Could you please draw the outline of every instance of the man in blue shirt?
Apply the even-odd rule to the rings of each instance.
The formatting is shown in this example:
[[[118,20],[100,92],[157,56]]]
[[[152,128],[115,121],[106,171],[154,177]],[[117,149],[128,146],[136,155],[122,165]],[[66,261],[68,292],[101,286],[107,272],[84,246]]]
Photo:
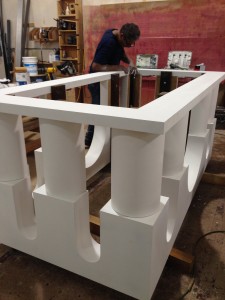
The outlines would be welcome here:
[[[135,46],[135,42],[139,39],[140,35],[140,31],[138,26],[133,23],[127,23],[122,26],[120,30],[116,29],[110,29],[106,30],[101,39],[98,45],[92,62],[90,68],[90,73],[98,72],[117,71],[124,71],[125,73],[132,72],[135,68],[133,63],[131,59],[125,54],[124,48],[129,47]],[[88,86],[88,87],[92,97],[92,104],[100,104],[100,83],[95,83]],[[93,137],[94,131],[94,126],[89,124],[85,139],[85,145],[87,149],[90,145]],[[128,68],[120,64],[121,61],[129,65]]]

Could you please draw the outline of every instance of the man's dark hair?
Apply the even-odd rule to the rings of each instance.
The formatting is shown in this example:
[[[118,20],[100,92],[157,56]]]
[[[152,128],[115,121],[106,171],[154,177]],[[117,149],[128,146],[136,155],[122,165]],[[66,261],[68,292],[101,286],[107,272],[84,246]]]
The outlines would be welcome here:
[[[140,36],[140,30],[138,26],[136,24],[132,23],[127,23],[123,25],[120,30],[120,33],[123,33],[124,36],[127,40],[132,41],[136,41]]]

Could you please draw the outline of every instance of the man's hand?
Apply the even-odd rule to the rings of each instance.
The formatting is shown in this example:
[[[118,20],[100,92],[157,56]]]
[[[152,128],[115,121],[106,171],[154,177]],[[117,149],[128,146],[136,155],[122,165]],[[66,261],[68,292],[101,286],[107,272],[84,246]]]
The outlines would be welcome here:
[[[135,76],[138,72],[137,68],[132,64],[130,63],[129,67],[126,67],[122,65],[103,65],[95,63],[92,64],[92,69],[94,72],[98,72],[115,71],[124,71],[126,75],[127,74],[132,75],[135,77]]]
[[[129,75],[133,75],[135,78],[136,74],[138,74],[138,71],[136,67],[134,66],[129,66],[128,69],[128,73]]]

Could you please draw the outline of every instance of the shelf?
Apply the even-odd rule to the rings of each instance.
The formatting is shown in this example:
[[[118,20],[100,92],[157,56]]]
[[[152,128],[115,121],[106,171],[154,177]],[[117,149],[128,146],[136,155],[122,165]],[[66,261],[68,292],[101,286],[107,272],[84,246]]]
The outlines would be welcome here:
[[[60,28],[59,32],[66,33],[72,32],[76,33],[78,31],[70,29],[66,30],[61,30]],[[78,35],[77,33],[76,35]]]
[[[37,42],[54,42],[58,41],[58,31],[57,27],[43,27],[39,28],[33,28],[29,33],[29,40],[31,40]]]
[[[64,61],[78,61],[78,58],[62,58],[59,60]]]
[[[61,18],[74,17],[72,18],[76,17],[76,14],[71,14],[67,15],[58,15],[59,18]]]
[[[82,5],[82,0],[57,0],[58,14],[58,28],[59,38],[60,60],[63,61],[72,61],[78,73],[83,73],[83,28]],[[69,8],[70,13],[66,14]]]
[[[60,47],[77,47],[77,44],[61,44]]]

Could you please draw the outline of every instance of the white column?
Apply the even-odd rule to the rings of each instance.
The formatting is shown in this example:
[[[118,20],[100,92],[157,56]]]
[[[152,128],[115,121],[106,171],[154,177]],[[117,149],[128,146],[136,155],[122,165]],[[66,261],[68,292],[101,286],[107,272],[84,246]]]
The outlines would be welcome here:
[[[182,172],[184,163],[185,148],[187,136],[188,114],[181,121],[177,123],[166,133],[165,142],[165,150],[163,168],[163,176],[173,176],[178,174]]]
[[[83,128],[81,124],[77,124],[57,121],[42,119],[40,119],[40,125],[42,149],[43,153],[44,171],[46,190],[47,194],[50,196],[67,200],[73,200],[78,196],[86,191],[85,155],[84,144],[84,139]]]
[[[1,165],[0,172],[0,181],[4,182],[5,181],[12,181],[21,179],[25,178],[28,173],[28,168],[26,158],[26,154],[24,138],[22,121],[21,116],[8,114],[0,113],[0,167]]]
[[[191,110],[191,114],[189,130],[189,134],[200,135],[205,134],[205,132],[206,132],[210,114],[211,102],[211,93],[209,93]]]
[[[130,217],[144,217],[153,214],[158,210],[160,201],[162,174],[164,143],[164,136],[159,136],[147,133],[134,132],[130,131],[113,129],[112,144],[112,157],[111,161],[112,171],[112,189],[111,193],[113,209],[118,213]]]
[[[212,122],[215,116],[215,112],[217,104],[218,95],[219,91],[219,84],[215,86],[211,91],[211,96],[210,94],[211,100],[210,113],[209,117],[210,117],[209,123],[210,121]]]

